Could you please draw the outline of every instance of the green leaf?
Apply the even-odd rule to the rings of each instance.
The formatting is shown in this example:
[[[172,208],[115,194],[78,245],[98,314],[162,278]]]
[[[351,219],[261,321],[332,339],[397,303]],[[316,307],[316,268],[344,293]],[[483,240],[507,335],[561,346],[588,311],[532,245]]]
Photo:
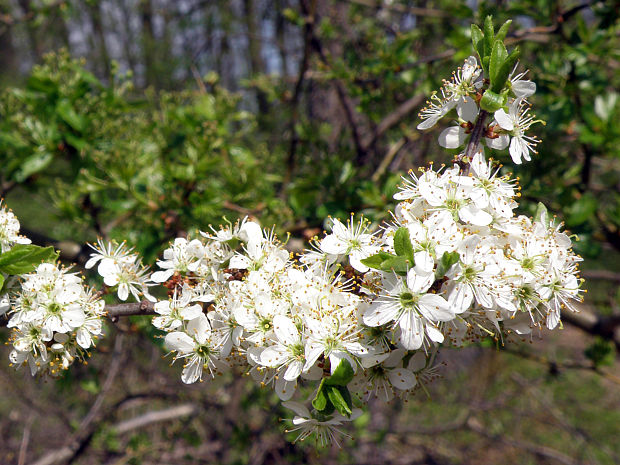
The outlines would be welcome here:
[[[516,62],[520,55],[520,50],[517,46],[504,61],[497,72],[496,76],[491,88],[493,91],[498,93],[502,91],[510,74],[513,69]]]
[[[2,291],[5,281],[4,275],[0,274],[0,292]]]
[[[455,251],[451,252],[445,252],[441,258],[438,264],[435,275],[436,279],[442,278],[451,267],[459,261],[460,257],[459,253]]]
[[[404,257],[410,261],[413,265],[414,260],[413,249],[410,238],[408,229],[404,227],[400,227],[396,232],[394,236],[394,248],[397,255]]]
[[[477,25],[473,24],[471,26],[471,30],[472,44],[474,48],[478,54],[481,61],[484,57],[484,35],[481,29]]]
[[[382,264],[387,260],[391,258],[395,258],[395,256],[389,253],[385,252],[380,252],[376,254],[361,260],[361,263],[371,268],[376,269],[382,269]]]
[[[51,163],[54,157],[52,153],[46,152],[36,153],[23,160],[19,169],[15,174],[15,180],[20,183],[26,180],[30,176],[43,170]]]
[[[88,143],[83,139],[74,135],[69,133],[65,133],[63,136],[67,142],[68,143],[79,151],[81,151],[87,148],[88,147]]]
[[[315,409],[319,411],[322,411],[326,409],[328,401],[328,398],[325,392],[325,384],[324,386],[325,379],[323,379],[320,384],[317,393],[312,401],[312,404]]]
[[[507,51],[503,42],[499,40],[495,40],[493,46],[490,59],[489,66],[489,75],[493,91],[499,93],[504,83],[499,86],[499,90],[496,90],[497,79],[499,70],[504,63],[508,55]]]
[[[510,26],[512,22],[512,20],[507,20],[500,28],[497,33],[495,37],[496,40],[499,40],[503,42],[506,36]]]
[[[598,208],[599,203],[596,197],[590,193],[586,193],[569,207],[565,210],[569,214],[566,220],[567,226],[572,227],[585,223],[591,218],[593,218]]]
[[[34,245],[29,245],[17,244],[10,250],[0,255],[0,271],[12,275],[26,274],[35,270],[37,266],[43,262],[53,262],[58,258],[58,254],[53,247],[41,247]]]
[[[350,364],[346,359],[342,359],[330,377],[324,379],[325,384],[331,386],[345,386],[353,379],[354,373],[353,369]]]
[[[347,418],[351,416],[352,412],[352,401],[350,393],[346,386],[327,386],[327,394],[329,399],[335,408],[339,413]]]
[[[591,360],[596,367],[603,365],[612,365],[615,359],[615,352],[613,343],[599,336],[597,336],[592,344],[585,349],[584,353],[587,358]]]
[[[410,267],[411,267],[415,264],[404,257],[400,256],[394,256],[384,261],[381,266],[380,270],[388,272],[393,271],[400,275],[406,275]]]
[[[488,77],[489,71],[489,66],[490,56],[485,56],[482,60],[482,67]]]
[[[77,114],[75,110],[68,100],[64,99],[59,101],[56,107],[56,111],[63,121],[67,124],[72,128],[80,132],[84,130],[84,120],[81,116]]]
[[[488,112],[493,113],[498,110],[505,106],[507,98],[505,95],[496,93],[487,88],[480,102],[480,107],[484,110]]]
[[[484,31],[484,57],[490,56],[492,51],[493,45],[493,41],[495,36],[493,23],[492,16],[488,15],[485,19],[484,26],[483,25]]]
[[[545,205],[541,202],[539,202],[536,209],[534,217],[535,222],[536,221],[541,221],[541,218],[544,214],[545,218],[545,222],[546,222],[546,218],[548,218],[548,211]]]

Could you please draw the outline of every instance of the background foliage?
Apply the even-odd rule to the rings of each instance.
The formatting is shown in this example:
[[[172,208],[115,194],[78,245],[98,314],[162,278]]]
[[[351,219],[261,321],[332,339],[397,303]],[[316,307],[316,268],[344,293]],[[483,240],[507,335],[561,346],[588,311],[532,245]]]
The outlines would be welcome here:
[[[100,1],[0,0],[0,192],[32,237],[42,244],[55,244],[67,260],[80,262],[88,252],[78,246],[99,236],[126,239],[151,262],[171,238],[248,214],[291,235],[292,249],[321,230],[328,215],[342,218],[360,211],[377,223],[386,218],[400,174],[431,162],[448,162],[452,156],[435,144],[439,129],[423,134],[416,130],[417,113],[428,96],[471,51],[468,25],[492,13],[498,24],[513,18],[509,42],[522,48],[522,62],[539,88],[532,100],[536,114],[548,124],[534,126],[542,142],[533,162],[512,169],[523,184],[522,210],[532,212],[541,200],[581,239],[575,246],[583,256],[589,294],[584,308],[602,323],[588,334],[567,324],[560,337],[546,333],[530,347],[473,347],[460,354],[444,352],[443,380],[430,386],[430,398],[370,407],[373,415],[358,419],[356,441],[318,455],[312,446],[286,443],[276,425],[291,412],[270,410],[277,403],[264,392],[233,378],[191,387],[182,386],[176,372],[160,361],[161,349],[147,322],[140,318],[110,326],[109,336],[90,365],[73,369],[64,379],[45,384],[1,367],[0,462],[26,463],[68,444],[82,444],[66,461],[78,463],[278,463],[619,463],[620,449],[616,440],[620,401],[617,360],[620,268],[620,101],[620,7],[619,3],[525,0],[491,2],[335,0],[106,0]],[[123,420],[185,405],[190,410],[165,422],[124,430]],[[96,399],[100,399],[100,409],[87,416]]]

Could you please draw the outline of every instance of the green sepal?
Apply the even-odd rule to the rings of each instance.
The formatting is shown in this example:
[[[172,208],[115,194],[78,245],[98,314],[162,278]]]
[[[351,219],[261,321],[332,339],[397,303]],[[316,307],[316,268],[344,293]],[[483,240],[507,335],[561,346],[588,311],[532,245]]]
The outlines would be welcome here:
[[[10,275],[19,275],[29,273],[35,270],[37,266],[43,262],[53,262],[58,258],[58,254],[53,247],[41,247],[29,244],[17,244],[10,250],[0,255],[0,271]]]
[[[404,257],[412,263],[414,262],[414,253],[409,234],[409,230],[404,227],[400,227],[396,232],[394,236],[394,248],[397,255]]]
[[[495,36],[495,39],[503,42],[507,34],[509,28],[512,22],[512,20],[507,20],[500,28]]]
[[[443,277],[451,267],[459,261],[460,257],[459,253],[455,251],[451,252],[445,252],[438,263],[437,268],[435,274],[436,279],[439,279]]]
[[[345,386],[352,380],[354,375],[354,371],[350,364],[346,359],[342,359],[330,377],[324,378],[323,382],[327,385],[332,386]]]
[[[491,84],[491,90],[495,92],[501,92],[506,84],[507,79],[515,64],[520,55],[520,49],[517,47],[508,55],[500,67],[497,71],[494,79]]]
[[[343,416],[349,418],[352,413],[352,399],[349,391],[346,386],[326,386],[327,394],[329,400],[336,410]]]
[[[499,93],[503,87],[503,81],[498,89],[497,82],[498,72],[506,59],[508,55],[506,48],[502,41],[495,40],[493,46],[490,59],[489,66],[489,76],[491,83],[491,88],[494,92]]]
[[[504,107],[507,100],[507,96],[503,94],[496,93],[489,89],[487,89],[483,95],[480,101],[480,108],[488,112],[493,113],[498,110]]]

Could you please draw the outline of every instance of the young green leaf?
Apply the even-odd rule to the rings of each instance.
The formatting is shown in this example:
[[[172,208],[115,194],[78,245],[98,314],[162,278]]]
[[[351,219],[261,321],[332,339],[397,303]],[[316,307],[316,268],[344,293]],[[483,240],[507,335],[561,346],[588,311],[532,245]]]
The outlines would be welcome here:
[[[353,369],[350,364],[346,359],[342,359],[330,377],[326,378],[322,381],[327,385],[332,386],[345,386],[353,379],[354,373]]]
[[[512,20],[507,20],[500,28],[497,33],[495,37],[496,40],[499,40],[503,42],[506,36],[510,26],[512,22]]]
[[[451,252],[445,252],[441,258],[438,264],[435,275],[436,279],[439,279],[443,277],[451,267],[459,261],[460,257],[459,253],[455,251]]]
[[[313,407],[318,411],[324,411],[327,407],[329,401],[327,395],[325,391],[325,379],[323,379],[320,384],[317,392],[312,402]]]
[[[537,206],[534,218],[535,221],[541,221],[541,216],[542,218],[543,214],[546,219],[548,216],[548,211],[545,205],[541,202],[539,202]]]
[[[498,110],[505,106],[507,98],[505,95],[496,93],[489,89],[487,89],[483,95],[480,104],[480,108],[490,113],[493,113]]]
[[[485,19],[484,26],[483,25],[484,31],[484,56],[487,57],[491,55],[493,45],[493,41],[495,36],[493,23],[492,16],[488,15]]]
[[[517,47],[511,52],[500,67],[496,74],[495,81],[492,82],[491,90],[498,93],[502,91],[510,74],[513,69],[516,62],[520,54],[520,49]]]
[[[414,266],[414,262],[410,261],[406,258],[401,256],[397,256],[390,258],[382,263],[380,270],[388,272],[391,271],[403,276],[407,274],[409,268]]]
[[[386,252],[380,252],[376,254],[361,260],[362,263],[367,266],[374,269],[382,269],[382,263],[391,258],[395,258],[396,256]]]
[[[404,227],[400,227],[396,232],[394,236],[394,248],[397,255],[403,257],[407,258],[412,264],[414,261],[413,248],[411,242],[408,229]]]
[[[472,44],[474,48],[478,54],[481,61],[484,57],[484,35],[481,29],[477,25],[473,24],[471,26],[471,30]]]
[[[499,85],[497,81],[498,77],[498,73],[501,67],[506,59],[508,55],[506,48],[502,41],[495,40],[493,46],[489,64],[489,75],[491,82],[491,86],[493,91],[499,93],[503,87],[505,80]],[[499,90],[495,88],[499,86]]]
[[[327,386],[326,389],[328,398],[339,413],[347,418],[351,416],[352,412],[352,401],[350,393],[346,386]]]
[[[10,250],[0,255],[0,271],[12,275],[17,275],[29,273],[35,270],[37,266],[43,262],[53,262],[58,258],[58,254],[53,247],[41,247],[29,244],[17,244]]]

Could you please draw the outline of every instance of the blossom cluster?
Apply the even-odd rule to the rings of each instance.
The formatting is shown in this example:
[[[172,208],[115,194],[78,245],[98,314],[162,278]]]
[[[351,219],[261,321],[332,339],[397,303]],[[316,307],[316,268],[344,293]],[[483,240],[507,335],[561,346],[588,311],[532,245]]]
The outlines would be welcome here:
[[[97,338],[102,335],[102,319],[104,312],[104,302],[95,296],[92,291],[84,286],[81,279],[78,275],[51,263],[43,263],[37,267],[35,271],[24,276],[21,288],[12,301],[11,317],[7,326],[13,330],[10,338],[13,348],[9,356],[10,361],[18,367],[27,364],[33,375],[39,372],[57,375],[63,370],[68,368],[76,358],[84,361],[88,349],[95,345]]]
[[[399,201],[391,222],[374,234],[365,220],[352,217],[346,224],[333,218],[331,232],[294,260],[273,234],[248,219],[193,240],[177,238],[158,263],[162,270],[152,275],[170,289],[170,298],[156,303],[153,325],[166,332],[165,344],[177,360],[183,360],[182,381],[192,383],[234,365],[246,366],[256,381],[273,388],[282,401],[297,413],[308,409],[291,400],[300,384],[327,378],[345,360],[355,373],[347,388],[357,392],[362,400],[374,395],[386,400],[411,391],[433,375],[432,360],[440,343],[456,346],[491,335],[500,341],[515,334],[520,338],[545,324],[550,330],[557,327],[563,307],[575,311],[574,303],[580,300],[580,284],[577,274],[578,256],[571,251],[571,240],[543,210],[535,219],[514,215],[518,190],[516,182],[500,174],[478,151],[465,174],[459,166],[411,174],[394,197]],[[348,419],[335,412],[334,416],[296,417],[302,438],[311,430],[329,436],[324,427]]]
[[[29,254],[37,251],[37,246],[29,246],[31,240],[19,234],[20,223],[13,213],[0,205],[0,243],[4,266],[1,271],[0,287],[3,291],[0,297],[0,316],[8,312],[10,316],[7,327],[11,329],[9,340],[13,347],[9,355],[10,362],[18,368],[27,364],[32,374],[43,373],[58,375],[63,369],[67,369],[76,358],[84,360],[88,349],[94,346],[97,338],[102,335],[102,321],[104,302],[96,297],[91,289],[85,287],[77,274],[51,263],[42,263],[32,267],[24,261]],[[8,254],[18,243],[32,248],[17,255]],[[28,266],[32,272],[21,274]],[[16,287],[16,278],[22,282]]]
[[[19,221],[12,211],[7,209],[2,206],[2,202],[0,199],[0,252],[3,253],[8,251],[16,244],[29,244],[32,242],[26,237],[19,235],[20,225]]]
[[[103,277],[105,286],[116,287],[118,298],[125,302],[128,298],[130,293],[139,302],[142,295],[151,300],[156,300],[148,293],[148,287],[152,285],[147,268],[143,266],[139,255],[131,250],[124,242],[120,244],[112,243],[106,243],[99,238],[97,245],[90,245],[95,251],[85,265],[86,270],[92,268],[98,264],[97,271],[99,275]]]
[[[419,116],[423,120],[416,128],[423,130],[430,129],[454,108],[457,114],[456,124],[443,130],[439,136],[438,142],[443,148],[457,149],[463,146],[467,140],[481,111],[479,104],[483,82],[482,70],[473,55],[465,60],[464,65],[454,72],[451,80],[444,80],[440,93],[434,92]],[[527,130],[534,124],[541,121],[536,119],[530,112],[530,105],[526,99],[536,92],[536,84],[525,78],[527,71],[516,74],[516,67],[508,78],[509,98],[505,108],[501,108],[493,113],[493,120],[485,126],[484,140],[489,149],[502,150],[508,147],[510,156],[515,164],[521,164],[522,160],[531,161],[531,153],[535,153],[535,147],[540,141],[534,136],[526,135]]]

